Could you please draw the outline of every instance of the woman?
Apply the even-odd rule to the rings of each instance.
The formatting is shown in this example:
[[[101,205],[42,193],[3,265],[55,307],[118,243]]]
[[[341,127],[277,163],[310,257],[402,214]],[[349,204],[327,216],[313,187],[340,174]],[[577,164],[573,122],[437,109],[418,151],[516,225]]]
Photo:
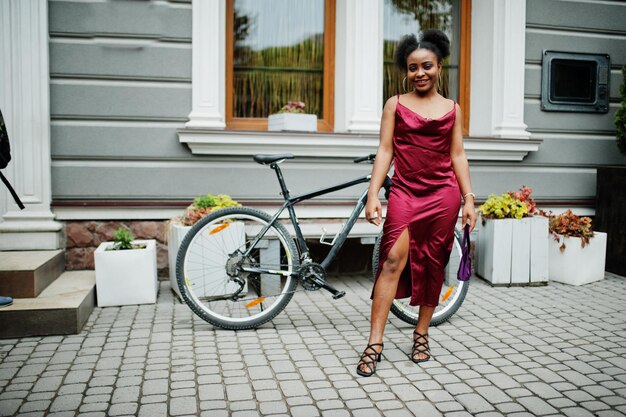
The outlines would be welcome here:
[[[463,147],[461,110],[455,102],[441,96],[437,91],[442,68],[442,62],[449,54],[449,40],[443,32],[436,30],[426,30],[418,41],[414,35],[405,36],[398,45],[395,58],[396,64],[407,75],[402,85],[410,85],[413,91],[389,98],[384,107],[381,123],[380,142],[372,172],[365,213],[368,221],[376,225],[381,223],[382,209],[378,194],[393,159],[394,172],[381,244],[379,265],[372,293],[371,328],[369,340],[357,368],[357,374],[371,377],[382,357],[384,328],[393,299],[411,297],[410,306],[420,305],[418,322],[413,335],[413,347],[410,357],[416,364],[430,359],[428,328],[442,288],[445,268],[451,251],[461,198],[463,197],[462,223],[475,227],[476,216],[468,163]]]

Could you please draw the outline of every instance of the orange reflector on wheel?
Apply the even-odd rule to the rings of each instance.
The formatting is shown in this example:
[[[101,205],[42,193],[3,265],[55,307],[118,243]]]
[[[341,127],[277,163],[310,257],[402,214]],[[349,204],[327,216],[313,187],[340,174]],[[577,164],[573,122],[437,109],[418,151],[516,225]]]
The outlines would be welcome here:
[[[259,298],[254,300],[250,302],[245,305],[246,308],[251,308],[261,303],[265,300],[265,297],[261,297]]]
[[[209,235],[212,235],[218,233],[228,227],[230,225],[227,223],[225,223],[221,225],[216,227],[209,232]]]
[[[441,300],[442,302],[449,298],[452,293],[454,286],[452,286],[448,288],[448,289],[445,293]]]

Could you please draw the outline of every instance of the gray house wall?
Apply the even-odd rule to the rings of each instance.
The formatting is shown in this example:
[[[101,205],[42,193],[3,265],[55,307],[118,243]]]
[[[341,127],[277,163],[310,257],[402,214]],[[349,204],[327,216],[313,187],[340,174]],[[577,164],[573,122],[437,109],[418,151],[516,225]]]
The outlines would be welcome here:
[[[180,197],[171,173],[180,162],[191,158],[191,152],[177,140],[176,129],[183,127],[191,108],[191,1],[170,2],[126,1],[95,2],[49,1],[51,108],[52,195],[56,202],[64,200],[168,198]]]
[[[525,94],[525,121],[532,136],[543,140],[540,150],[532,153],[521,163],[525,166],[551,168],[560,179],[550,186],[568,190],[569,199],[593,200],[595,196],[595,168],[600,165],[626,165],[626,157],[620,154],[615,143],[614,115],[620,104],[619,86],[622,82],[621,67],[626,61],[626,3],[589,0],[585,1],[549,0],[527,0]],[[610,108],[608,114],[550,112],[540,111],[541,87],[542,53],[545,49],[566,52],[605,53],[610,55],[611,62],[610,87]],[[541,196],[548,199],[559,194],[558,188],[553,188]],[[582,170],[583,175],[568,175]]]
[[[131,1],[89,2],[49,1],[51,98],[52,192],[55,205],[70,200],[187,200],[196,195],[208,192],[228,192],[238,199],[251,201],[278,198],[278,190],[272,171],[245,158],[192,155],[187,147],[179,143],[175,130],[183,127],[191,110],[191,5],[189,1]],[[528,185],[534,187],[538,198],[551,202],[592,205],[595,194],[595,168],[599,165],[626,163],[615,147],[613,117],[619,101],[620,68],[626,57],[624,17],[624,2],[527,0],[526,76],[525,83],[525,121],[532,136],[544,140],[538,151],[530,153],[522,162],[471,161],[474,186],[480,197]],[[611,54],[611,110],[606,115],[544,112],[540,110],[541,54],[544,49],[581,52],[603,52]],[[348,160],[309,159],[288,162],[284,165],[292,191],[305,191],[367,173],[370,167],[353,165]],[[360,194],[362,187],[334,194],[331,198],[342,199]]]

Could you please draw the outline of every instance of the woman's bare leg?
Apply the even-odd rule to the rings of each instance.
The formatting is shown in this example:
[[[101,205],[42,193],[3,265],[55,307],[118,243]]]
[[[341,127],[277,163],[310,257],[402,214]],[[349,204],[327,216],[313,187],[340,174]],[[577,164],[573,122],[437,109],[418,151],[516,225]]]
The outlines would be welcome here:
[[[435,307],[421,305],[419,311],[418,322],[415,331],[422,335],[426,335],[428,331],[431,320],[435,310]],[[420,353],[416,352],[413,357],[415,359],[425,359],[429,358],[429,355],[425,353]],[[419,338],[418,342],[428,342],[429,338],[427,336],[423,338]],[[415,340],[415,334],[414,336],[414,342]]]
[[[382,343],[384,330],[392,302],[395,296],[400,276],[406,264],[408,258],[409,242],[409,238],[408,229],[405,229],[401,234],[390,251],[380,273],[375,285],[371,310],[371,326],[368,344],[377,343]],[[360,367],[363,371],[368,371],[367,366],[361,364]],[[380,346],[375,350],[380,351]]]

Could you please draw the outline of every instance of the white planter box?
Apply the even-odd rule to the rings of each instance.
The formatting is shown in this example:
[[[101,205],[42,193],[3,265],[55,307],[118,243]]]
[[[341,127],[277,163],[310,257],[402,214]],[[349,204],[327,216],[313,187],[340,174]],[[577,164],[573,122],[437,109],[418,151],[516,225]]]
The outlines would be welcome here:
[[[155,303],[158,291],[156,249],[156,240],[137,240],[132,243],[140,243],[148,245],[145,249],[106,251],[114,242],[104,242],[96,250],[94,254],[96,279],[96,290],[98,307]]]
[[[576,237],[566,237],[560,236],[561,243],[557,242],[551,238],[549,245],[549,274],[550,280],[573,285],[581,285],[597,281],[604,278],[605,268],[607,237],[607,233],[595,232],[594,237],[590,239],[589,244],[582,248],[580,238]],[[562,253],[559,248],[564,241],[566,247]]]
[[[176,277],[176,262],[179,248],[182,241],[187,233],[191,228],[191,226],[185,226],[180,224],[170,223],[168,235],[168,255],[169,271],[170,285],[172,289],[180,299],[181,296]]]
[[[269,115],[268,120],[268,131],[317,131],[317,116],[314,114],[288,113],[279,113],[275,114]]]
[[[520,219],[485,219],[485,223],[479,232],[476,246],[477,266],[476,273],[494,285],[522,285],[547,283],[548,277],[548,243],[549,239],[548,226],[548,219],[540,216]]]
[[[205,245],[214,240],[216,247],[220,248],[221,252],[193,253],[188,253],[188,262],[200,265],[225,265],[228,258],[228,254],[233,252],[245,243],[245,227],[243,222],[233,222],[226,228],[215,234],[207,234],[204,238]],[[222,285],[229,279],[224,269],[217,269],[213,274],[190,276],[188,278],[196,296],[208,297],[221,295],[234,291],[238,284]],[[176,277],[176,261],[180,245],[191,226],[171,224],[168,242],[168,253],[171,287],[180,299],[181,296]],[[243,294],[247,293],[247,282],[244,287]]]

